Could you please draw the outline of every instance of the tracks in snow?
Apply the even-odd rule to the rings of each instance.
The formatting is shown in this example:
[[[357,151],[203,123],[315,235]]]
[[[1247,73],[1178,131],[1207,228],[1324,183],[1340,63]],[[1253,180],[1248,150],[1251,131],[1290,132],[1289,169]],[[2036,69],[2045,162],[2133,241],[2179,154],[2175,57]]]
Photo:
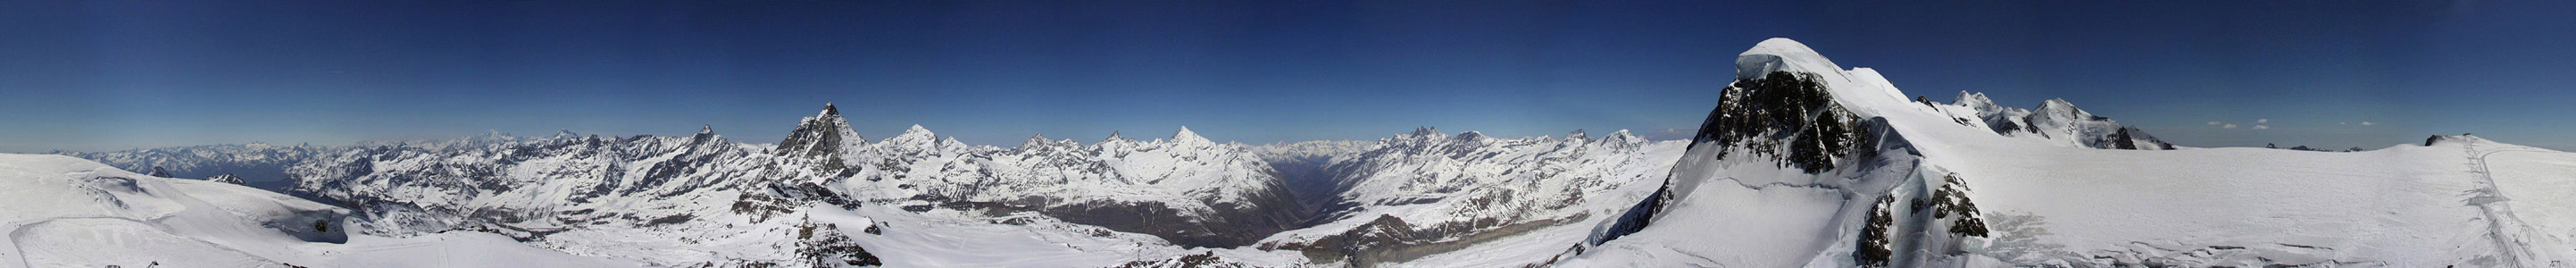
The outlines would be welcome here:
[[[2488,234],[2502,256],[2506,267],[2537,267],[2526,264],[2526,261],[2535,262],[2543,262],[2530,246],[2532,236],[2526,232],[2531,227],[2516,215],[2505,201],[2512,200],[2504,195],[2491,173],[2487,159],[2491,155],[2508,152],[2528,152],[2528,150],[2503,150],[2480,152],[2477,141],[2469,141],[2463,147],[2471,157],[2470,172],[2477,175],[2479,188],[2468,191],[2468,199],[2463,201],[2467,204],[2478,207],[2489,224]]]

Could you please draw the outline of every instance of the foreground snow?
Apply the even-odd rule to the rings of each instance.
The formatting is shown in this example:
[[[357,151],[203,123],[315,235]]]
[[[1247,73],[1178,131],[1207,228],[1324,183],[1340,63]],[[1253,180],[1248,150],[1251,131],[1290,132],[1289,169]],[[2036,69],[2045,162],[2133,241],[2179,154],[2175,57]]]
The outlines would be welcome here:
[[[634,265],[600,258],[581,257],[525,246],[502,236],[479,233],[451,233],[399,239],[342,235],[336,222],[347,210],[237,185],[196,180],[151,177],[72,157],[45,155],[0,154],[0,223],[0,229],[9,230],[8,240],[0,245],[0,267],[285,267],[292,265],[331,267],[482,267],[530,265],[552,267],[625,267]]]
[[[1762,68],[1809,75],[1829,89],[1833,103],[1878,126],[1864,152],[1834,158],[1830,168],[1812,173],[1743,153],[1763,147],[1726,146],[1705,139],[1682,159],[1672,175],[1673,198],[1644,229],[1603,244],[1563,264],[1580,267],[1687,266],[1764,267],[1854,267],[2156,266],[2523,267],[2565,267],[2571,253],[2567,238],[2576,231],[2566,215],[2576,213],[2567,191],[2576,189],[2576,154],[2492,142],[2472,136],[2440,136],[2426,144],[2400,144],[2377,150],[2346,153],[2240,148],[2155,151],[2098,149],[2060,140],[2005,136],[1970,116],[1975,104],[1937,104],[1905,101],[1894,87],[1868,69],[1841,69],[1793,41],[1774,38],[1745,53],[1740,68]],[[1968,213],[1922,213],[1930,188],[1962,194]]]

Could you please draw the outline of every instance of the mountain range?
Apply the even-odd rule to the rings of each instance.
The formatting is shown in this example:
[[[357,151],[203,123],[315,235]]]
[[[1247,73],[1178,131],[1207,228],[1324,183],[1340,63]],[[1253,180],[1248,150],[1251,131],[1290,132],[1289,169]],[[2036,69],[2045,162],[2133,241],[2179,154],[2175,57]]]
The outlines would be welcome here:
[[[0,267],[525,267],[1936,267],[2436,267],[2563,267],[2575,252],[2576,206],[2575,154],[2452,135],[2357,152],[2183,147],[2055,98],[2028,109],[2001,106],[1980,93],[1960,92],[1947,104],[1905,94],[1871,68],[1843,68],[1796,41],[1772,38],[1738,55],[1734,77],[1690,140],[1653,141],[1622,130],[1596,136],[1579,130],[1560,136],[1498,137],[1424,127],[1375,140],[1261,144],[1219,143],[1182,127],[1167,137],[1141,140],[1114,133],[1092,142],[1034,136],[1013,147],[965,144],[916,125],[893,137],[872,140],[857,135],[834,103],[800,120],[776,143],[733,142],[707,126],[689,135],[606,137],[565,132],[543,137],[485,135],[448,140],[366,142],[347,146],[217,145],[0,157],[0,218],[11,232]]]

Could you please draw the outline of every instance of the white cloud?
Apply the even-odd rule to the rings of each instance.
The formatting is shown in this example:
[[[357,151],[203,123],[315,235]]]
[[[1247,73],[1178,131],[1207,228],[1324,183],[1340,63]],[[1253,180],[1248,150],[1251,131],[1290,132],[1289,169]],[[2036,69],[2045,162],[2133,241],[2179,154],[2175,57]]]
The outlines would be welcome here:
[[[2268,119],[2259,119],[2255,122],[2258,123],[2268,123]]]
[[[2220,125],[2223,123],[2215,121],[2211,121],[2206,124],[2214,126],[2219,125]]]
[[[2347,125],[2350,123],[2348,122],[2340,122],[2337,124],[2342,125]]]
[[[2224,123],[2223,128],[2234,129],[2232,128],[2237,128],[2237,125],[2233,124],[2225,124]]]
[[[2251,129],[2259,130],[2263,129],[2267,129],[2270,127],[2263,125],[2256,125],[2251,127]]]
[[[2375,125],[2375,123],[2367,121],[2365,121],[2360,123],[2360,124],[2366,126]]]

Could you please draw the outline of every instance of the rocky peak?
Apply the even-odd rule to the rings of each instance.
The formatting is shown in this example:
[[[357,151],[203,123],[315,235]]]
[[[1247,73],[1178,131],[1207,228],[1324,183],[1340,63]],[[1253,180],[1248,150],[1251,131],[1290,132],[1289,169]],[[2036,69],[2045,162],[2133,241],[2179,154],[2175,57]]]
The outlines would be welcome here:
[[[1436,130],[1437,129],[1432,127],[1426,126],[1421,126],[1416,129],[1408,134],[1415,136],[1444,136],[1446,135]]]
[[[1462,141],[1471,142],[1481,141],[1487,137],[1479,131],[1468,131],[1457,134],[1454,139]]]
[[[1566,139],[1571,140],[1591,140],[1587,133],[1583,130],[1578,129],[1567,134]]]
[[[225,173],[206,178],[205,180],[210,181],[234,184],[239,185],[246,185],[246,182],[235,175],[230,173]]]
[[[1630,131],[1625,129],[1621,129],[1605,136],[1598,140],[1602,142],[1625,142],[1637,140],[1642,140]]]
[[[1045,146],[1045,145],[1054,143],[1054,141],[1050,140],[1041,134],[1035,134],[1018,147],[1023,148],[1035,148]]]
[[[834,106],[828,103],[826,107],[815,116],[805,117],[790,135],[779,143],[776,151],[783,155],[813,157],[836,156],[863,147],[865,140],[849,127],[849,123],[839,114]]]

